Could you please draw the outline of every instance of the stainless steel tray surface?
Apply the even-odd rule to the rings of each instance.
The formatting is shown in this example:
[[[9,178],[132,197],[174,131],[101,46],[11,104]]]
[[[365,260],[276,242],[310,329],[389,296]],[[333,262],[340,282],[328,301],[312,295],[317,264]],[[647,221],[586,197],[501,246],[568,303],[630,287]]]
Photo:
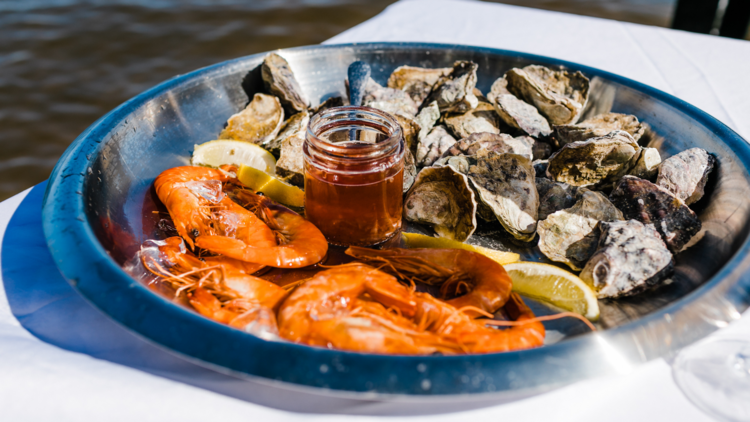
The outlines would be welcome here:
[[[346,68],[356,59],[371,64],[373,78],[383,84],[397,66],[448,67],[456,60],[473,60],[479,64],[478,88],[487,93],[493,81],[510,68],[538,64],[581,71],[592,79],[592,95],[585,116],[607,111],[635,114],[655,131],[650,146],[658,148],[663,158],[698,145],[715,154],[720,165],[711,175],[705,198],[694,206],[704,225],[697,243],[677,256],[676,272],[669,285],[638,297],[616,301],[601,301],[600,331],[589,333],[576,322],[549,322],[548,345],[538,349],[505,353],[462,356],[389,356],[346,352],[264,340],[207,319],[160,296],[129,276],[121,266],[136,253],[143,241],[159,235],[157,201],[151,185],[160,171],[188,163],[194,145],[216,138],[228,117],[245,107],[249,94],[262,90],[258,67],[265,53],[225,62],[171,79],[131,99],[93,124],[70,146],[53,171],[44,202],[43,223],[50,250],[64,276],[92,304],[135,333],[189,359],[231,374],[325,389],[325,393],[375,397],[486,394],[513,396],[543,391],[593,376],[624,371],[637,364],[670,354],[738,318],[750,298],[748,243],[750,200],[750,147],[739,135],[709,115],[672,96],[626,78],[570,62],[504,50],[452,45],[404,43],[378,43],[303,47],[278,51],[288,60],[307,95],[316,104],[332,96],[345,95]],[[472,242],[507,249],[517,248],[489,228],[474,235]],[[520,250],[526,260],[542,260],[537,249]],[[551,311],[537,302],[533,309],[542,314]]]

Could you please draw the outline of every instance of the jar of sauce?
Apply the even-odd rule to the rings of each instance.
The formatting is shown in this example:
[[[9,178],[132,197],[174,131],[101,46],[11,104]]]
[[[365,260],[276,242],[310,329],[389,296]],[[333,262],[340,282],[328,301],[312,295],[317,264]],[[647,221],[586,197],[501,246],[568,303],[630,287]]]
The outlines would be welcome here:
[[[345,246],[369,246],[383,243],[400,231],[403,200],[403,177],[405,145],[401,128],[395,119],[386,113],[369,107],[344,106],[327,109],[313,117],[309,123],[303,148],[305,177],[305,217],[318,227],[330,243]]]

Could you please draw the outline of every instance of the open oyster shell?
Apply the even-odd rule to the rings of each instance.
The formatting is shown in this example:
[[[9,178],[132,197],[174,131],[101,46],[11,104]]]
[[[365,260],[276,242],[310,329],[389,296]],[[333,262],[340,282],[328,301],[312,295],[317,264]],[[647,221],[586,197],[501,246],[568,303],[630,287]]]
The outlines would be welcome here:
[[[572,207],[577,202],[581,195],[579,188],[560,182],[555,182],[543,177],[536,177],[536,185],[540,200],[538,215],[540,221],[546,219],[549,215],[561,210]],[[585,191],[585,189],[580,190]]]
[[[392,72],[386,85],[390,88],[397,89],[406,92],[417,105],[421,105],[426,97],[429,95],[434,85],[441,77],[446,76],[452,71],[452,68],[426,68],[407,66],[400,66]]]
[[[555,181],[564,182],[576,186],[604,185],[615,182],[633,167],[637,159],[640,148],[633,138],[626,131],[614,131],[604,136],[567,144],[549,158],[549,165],[547,171],[548,177]]]
[[[494,152],[483,150],[476,157],[476,164],[470,166],[468,175],[482,202],[491,208],[494,215],[504,228],[516,239],[527,242],[533,240],[536,230],[539,200],[535,184],[535,173],[528,157],[516,154]]]
[[[531,161],[533,156],[533,139],[525,136],[513,137],[507,134],[497,134],[485,132],[478,132],[458,141],[445,152],[443,154],[444,157],[462,155],[470,156],[477,155],[480,150],[492,151],[500,153],[510,153],[522,155]]]
[[[657,149],[653,148],[642,148],[639,156],[634,167],[630,170],[629,174],[643,179],[652,180],[657,174],[660,164],[662,163],[660,155]]]
[[[268,92],[278,97],[282,105],[290,111],[299,112],[307,109],[309,103],[293,73],[287,61],[276,53],[270,53],[265,58],[261,67],[261,73],[264,84]]]
[[[519,99],[507,90],[507,80],[503,77],[494,82],[488,95],[488,99],[494,106],[496,112],[505,123],[512,128],[520,130],[529,135],[535,137],[545,137],[550,135],[552,131],[547,120],[543,117],[535,107]]]
[[[584,141],[591,138],[604,136],[613,131],[620,130],[628,132],[635,141],[639,141],[645,130],[644,124],[640,123],[636,116],[617,113],[604,113],[575,124],[554,126],[555,138],[560,146],[573,142]]]
[[[305,139],[307,124],[309,121],[309,115],[305,110],[293,116],[288,120],[284,130],[274,142],[283,137],[280,143],[279,154],[279,158],[276,164],[276,173],[283,178],[289,183],[299,187],[304,187],[304,164],[303,147]]]
[[[627,221],[601,222],[600,227],[601,234],[597,250],[587,263],[580,274],[580,278],[596,290],[598,298],[613,298],[637,294],[657,284],[673,272],[674,264],[673,257],[658,232],[652,225],[645,225],[635,219]]]
[[[400,115],[412,119],[415,117],[418,111],[418,106],[405,91],[384,87],[377,83],[370,77],[364,89],[364,94],[362,102],[363,105],[378,109],[394,115]]]
[[[656,184],[664,188],[689,205],[698,201],[703,197],[705,185],[712,170],[715,164],[716,160],[713,156],[703,149],[699,148],[692,148],[681,152],[667,159],[659,165]]]
[[[495,133],[500,133],[499,124],[499,118],[492,105],[486,102],[478,102],[478,105],[473,109],[461,114],[451,114],[444,117],[444,122],[447,126],[457,138],[465,138],[474,133],[482,132]]]
[[[263,144],[263,147],[270,152],[276,157],[280,157],[282,144],[287,139],[293,136],[300,138],[304,141],[306,129],[311,115],[306,111],[302,111],[293,115],[285,121],[278,134],[275,138]],[[301,155],[301,148],[299,152]]]
[[[646,180],[631,176],[624,176],[610,195],[610,199],[615,206],[620,209],[626,219],[635,219],[645,224],[653,224],[662,237],[670,250],[674,253],[680,252],[684,246],[701,228],[701,221],[693,211],[681,200],[665,189]]]
[[[284,111],[278,98],[273,96],[260,93],[256,93],[245,109],[229,118],[226,128],[219,134],[219,139],[234,139],[249,142],[256,144],[263,144],[270,141],[277,135],[284,120]]]
[[[505,76],[508,82],[507,89],[518,98],[536,107],[543,116],[547,118],[549,124],[560,125],[575,123],[578,119],[586,104],[589,92],[589,80],[581,72],[555,71],[540,65],[529,65],[522,69],[514,68],[508,71]]]
[[[466,175],[456,172],[452,167],[426,167],[420,171],[404,202],[404,217],[409,221],[428,225],[432,227],[438,236],[464,242],[472,235],[477,226],[476,217],[477,202]]]
[[[579,190],[580,198],[572,207],[555,212],[550,215],[545,219],[539,222],[537,230],[539,235],[539,241],[538,245],[541,252],[553,261],[565,263],[573,269],[577,271],[581,270],[591,255],[595,252],[599,236],[597,226],[600,221],[612,221],[623,220],[623,214],[601,193],[583,188]]]
[[[428,135],[440,117],[440,112],[436,102],[434,101],[427,106],[421,109],[414,120],[421,128],[418,135],[418,140],[421,141]]]
[[[457,61],[448,75],[443,76],[438,79],[428,97],[424,100],[423,104],[429,104],[433,101],[437,101],[441,113],[464,113],[474,108],[478,105],[478,99],[474,93],[474,89],[478,78],[476,74],[478,67],[476,63],[468,61]]]
[[[427,136],[419,141],[417,149],[416,162],[419,167],[423,167],[430,166],[443,155],[443,153],[456,143],[456,139],[450,135],[443,125],[433,127]]]

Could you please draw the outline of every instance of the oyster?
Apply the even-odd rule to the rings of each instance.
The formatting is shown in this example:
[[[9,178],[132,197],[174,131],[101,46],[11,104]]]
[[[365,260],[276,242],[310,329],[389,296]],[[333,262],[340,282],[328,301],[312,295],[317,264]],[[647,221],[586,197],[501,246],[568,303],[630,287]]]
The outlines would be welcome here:
[[[470,166],[476,163],[476,157],[462,156],[450,156],[446,157],[442,157],[434,162],[433,166],[451,166],[454,170],[463,174],[468,174]],[[494,217],[491,219],[494,220]]]
[[[692,148],[681,152],[667,159],[659,166],[656,184],[664,188],[689,205],[696,202],[702,198],[707,180],[715,164],[716,160],[712,155],[700,148]]]
[[[417,149],[416,161],[417,165],[421,167],[430,166],[443,155],[443,153],[456,143],[456,140],[448,132],[444,126],[435,126],[424,139],[419,141]]]
[[[549,215],[561,210],[572,207],[578,200],[580,196],[578,188],[565,183],[555,182],[539,176],[536,180],[536,185],[540,200],[538,215],[540,221],[546,219]]]
[[[615,131],[604,136],[567,144],[549,158],[549,165],[546,174],[553,180],[577,186],[602,185],[615,182],[632,168],[637,158],[640,147],[626,131]]]
[[[444,122],[447,126],[457,138],[465,138],[474,133],[482,132],[495,133],[500,133],[498,117],[491,104],[484,102],[479,102],[477,106],[471,110],[461,114],[451,114],[444,117]]]
[[[652,180],[657,173],[660,165],[662,161],[658,150],[654,148],[642,148],[642,149],[633,169],[630,170],[629,174],[643,179]]]
[[[457,61],[448,75],[440,77],[433,87],[433,89],[422,104],[429,104],[433,101],[437,101],[441,113],[464,113],[474,108],[478,105],[478,99],[474,93],[474,89],[477,81],[477,77],[476,73],[478,66],[476,63],[468,61]]]
[[[667,248],[657,230],[651,225],[645,225],[635,219],[626,221],[606,222],[599,223],[601,234],[597,250],[587,263],[580,274],[580,278],[596,290],[598,298],[613,298],[637,294],[657,284],[674,271],[674,261],[671,253]]]
[[[426,137],[439,119],[440,117],[440,112],[436,102],[434,101],[422,109],[417,115],[414,120],[421,128],[418,135],[418,140],[421,141]]]
[[[394,116],[402,130],[406,148],[412,155],[412,161],[414,161],[414,156],[416,154],[418,143],[418,135],[421,129],[419,124],[412,119],[399,115],[394,115]]]
[[[269,53],[264,60],[261,69],[262,78],[265,86],[268,92],[278,97],[282,105],[290,111],[299,112],[307,109],[309,102],[305,96],[287,61],[276,53]]]
[[[503,121],[512,128],[521,130],[525,133],[535,137],[544,137],[549,136],[552,132],[548,122],[539,112],[535,107],[519,99],[507,90],[507,80],[504,78],[500,78],[492,84],[490,95],[488,94],[489,101],[494,105],[494,109]]]
[[[687,207],[684,202],[665,189],[646,180],[631,176],[624,176],[610,195],[610,199],[615,206],[619,208],[627,219],[635,219],[645,224],[653,224],[660,234],[670,250],[674,253],[678,253],[684,246],[701,228],[701,222],[694,212]]]
[[[305,134],[308,123],[309,123],[310,115],[307,111],[302,111],[296,114],[295,114],[285,121],[278,135],[274,139],[263,144],[263,147],[273,154],[276,158],[280,157],[282,144],[287,139],[293,136],[299,137],[304,141],[306,134]]]
[[[533,153],[533,138],[523,136],[514,138],[507,134],[496,134],[485,132],[480,132],[473,134],[466,138],[460,140],[447,150],[443,155],[444,157],[462,155],[472,156],[478,154],[480,150],[492,151],[500,153],[510,153],[522,155],[531,161]]]
[[[426,224],[432,227],[438,236],[460,241],[465,241],[471,236],[476,228],[476,216],[477,202],[473,191],[466,176],[447,166],[445,167],[426,167],[420,171],[404,202],[404,217],[409,221]]]
[[[628,132],[637,142],[645,131],[644,125],[640,123],[636,116],[617,113],[604,113],[575,124],[554,126],[555,138],[560,146],[573,142],[584,141],[591,138],[604,136],[613,131],[620,130]]]
[[[418,105],[410,98],[408,94],[400,90],[384,87],[380,85],[370,77],[364,89],[362,105],[378,109],[394,115],[400,115],[412,119],[415,117],[418,111]]]
[[[507,89],[518,98],[536,107],[543,116],[547,118],[548,122],[553,125],[560,125],[576,123],[587,102],[589,90],[589,80],[581,72],[555,71],[540,65],[530,65],[521,69],[515,68],[508,71],[505,75],[507,82]]]
[[[309,121],[309,114],[305,111],[292,116],[287,122],[285,129],[275,141],[283,137],[280,142],[279,155],[276,165],[276,173],[283,178],[290,184],[300,187],[304,187],[304,164],[303,147],[305,140],[305,133],[307,125]]]
[[[440,78],[449,74],[453,68],[424,68],[408,66],[400,66],[392,72],[386,85],[390,88],[401,90],[406,92],[417,105],[422,104],[424,100],[430,93],[434,85]]]
[[[417,169],[415,159],[413,155],[410,150],[406,149],[404,155],[403,185],[403,193],[406,193],[412,186],[414,182],[417,175]]]
[[[579,190],[580,198],[572,207],[555,212],[550,215],[538,224],[539,241],[538,245],[541,252],[551,260],[564,263],[576,271],[581,270],[591,255],[595,252],[599,235],[597,227],[600,221],[608,222],[612,221],[623,220],[623,214],[601,193],[583,188]]]
[[[336,97],[331,97],[327,99],[322,103],[316,107],[311,110],[310,114],[313,116],[327,109],[335,107],[340,107],[345,105],[343,97],[335,96]]]
[[[279,99],[273,96],[259,93],[254,95],[253,99],[244,110],[232,116],[228,119],[227,125],[220,134],[218,139],[234,139],[249,142],[256,144],[263,144],[270,141],[277,135],[284,120],[284,112]]]
[[[516,154],[494,152],[484,150],[479,152],[476,158],[476,164],[470,166],[468,173],[469,178],[479,194],[480,200],[491,208],[496,218],[509,233],[519,240],[528,242],[533,239],[536,229],[539,200],[535,184],[535,173],[528,157]]]

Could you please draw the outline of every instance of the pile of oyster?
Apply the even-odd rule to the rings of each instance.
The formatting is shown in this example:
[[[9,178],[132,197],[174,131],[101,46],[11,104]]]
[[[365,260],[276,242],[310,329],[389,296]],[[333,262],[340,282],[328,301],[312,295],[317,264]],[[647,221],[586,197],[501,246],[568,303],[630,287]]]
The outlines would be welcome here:
[[[635,116],[609,112],[579,121],[589,100],[590,80],[581,73],[535,65],[510,69],[493,83],[486,96],[476,88],[478,64],[459,60],[450,68],[397,67],[383,86],[370,78],[365,87],[363,104],[392,114],[402,127],[406,146],[404,181],[404,218],[431,227],[437,236],[465,242],[481,224],[498,224],[517,241],[534,245],[551,260],[567,265],[596,290],[600,298],[628,297],[660,284],[672,273],[675,255],[701,230],[701,222],[689,206],[702,198],[707,179],[716,163],[714,156],[700,148],[689,149],[662,161],[657,149],[646,146],[651,128]],[[263,61],[262,72],[266,93],[257,93],[245,110],[231,117],[220,137],[245,140],[263,146],[277,156],[277,173],[295,186],[303,186],[302,146],[309,117],[326,108],[345,104],[345,99],[336,96],[312,110],[287,62],[274,52]]]

